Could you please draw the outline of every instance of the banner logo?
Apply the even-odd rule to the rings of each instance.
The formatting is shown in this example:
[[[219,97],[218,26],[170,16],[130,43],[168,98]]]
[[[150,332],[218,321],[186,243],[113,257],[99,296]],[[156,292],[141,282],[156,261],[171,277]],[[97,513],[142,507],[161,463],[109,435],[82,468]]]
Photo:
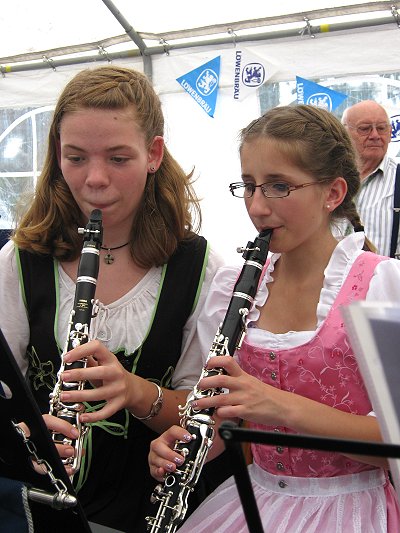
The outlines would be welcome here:
[[[391,135],[391,142],[399,142],[400,140],[400,115],[394,115],[392,116],[391,117],[391,124],[392,128]]]
[[[296,76],[296,81],[297,103],[311,105],[325,109],[329,111],[332,111],[338,107],[347,97],[347,95],[338,92],[322,86],[309,80]]]
[[[251,94],[255,94],[255,91],[269,79],[278,70],[275,66],[252,52],[245,48],[234,50],[234,64],[232,65],[233,83],[233,98],[236,100],[242,100]]]
[[[196,87],[199,93],[206,97],[208,97],[218,86],[218,76],[216,72],[210,69],[205,69],[199,76],[196,81]]]
[[[326,110],[331,111],[333,108],[333,103],[331,98],[329,94],[323,93],[315,93],[307,98],[307,104],[326,109]]]
[[[212,60],[180,77],[175,80],[182,86],[182,87],[197,103],[209,116],[213,117],[214,115],[219,84],[220,70],[220,55]]]
[[[257,87],[264,83],[265,77],[265,70],[262,64],[258,63],[249,63],[244,66],[242,74],[242,80],[244,85],[248,87]]]

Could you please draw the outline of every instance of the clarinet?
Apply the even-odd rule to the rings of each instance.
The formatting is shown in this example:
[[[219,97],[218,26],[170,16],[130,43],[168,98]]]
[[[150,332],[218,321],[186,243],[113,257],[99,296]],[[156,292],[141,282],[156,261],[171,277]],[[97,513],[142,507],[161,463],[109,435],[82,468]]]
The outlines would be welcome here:
[[[73,308],[70,314],[68,326],[68,332],[63,354],[78,346],[88,342],[91,321],[95,304],[94,298],[99,268],[99,257],[102,240],[102,214],[100,210],[96,209],[91,212],[89,221],[85,228],[78,228],[78,232],[83,235],[84,243],[79,263],[77,277]],[[57,381],[50,397],[50,414],[67,421],[78,429],[80,436],[76,439],[71,439],[57,432],[53,432],[52,439],[55,444],[67,444],[74,447],[75,452],[73,457],[62,459],[63,464],[72,468],[71,480],[80,467],[82,456],[84,437],[88,428],[80,422],[80,414],[86,409],[83,403],[62,402],[60,396],[63,391],[75,391],[84,389],[85,382],[63,382],[60,375],[68,369],[86,368],[86,359],[70,363],[64,363],[63,358],[57,376]]]
[[[191,405],[192,401],[221,394],[222,390],[217,388],[205,390],[201,390],[198,384],[205,377],[224,374],[224,370],[220,368],[208,370],[204,368],[197,384],[189,395],[185,406],[180,407],[180,424],[192,435],[192,440],[188,443],[177,441],[173,449],[184,456],[184,463],[173,473],[166,474],[163,483],[156,486],[151,497],[152,503],[160,502],[156,517],[145,517],[148,523],[147,530],[153,533],[174,533],[185,518],[188,507],[188,497],[197,483],[209,449],[212,445],[215,433],[213,416],[215,408],[195,410]],[[239,253],[243,252],[244,264],[234,289],[224,320],[218,329],[206,360],[214,356],[233,355],[241,346],[247,331],[246,324],[246,318],[253,303],[262,271],[268,255],[272,230],[265,230],[258,235],[254,242],[248,242],[247,247],[236,249]]]

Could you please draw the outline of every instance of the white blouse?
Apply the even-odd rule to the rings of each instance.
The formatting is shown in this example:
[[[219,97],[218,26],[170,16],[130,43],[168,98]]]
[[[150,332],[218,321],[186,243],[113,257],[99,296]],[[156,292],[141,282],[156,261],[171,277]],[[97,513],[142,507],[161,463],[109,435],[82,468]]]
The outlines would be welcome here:
[[[147,332],[153,311],[161,278],[162,267],[155,267],[150,269],[140,282],[125,295],[109,305],[99,304],[99,313],[91,322],[91,337],[99,339],[111,351],[116,351],[122,347],[129,353],[133,353],[141,344]],[[9,241],[0,251],[0,292],[1,296],[0,317],[0,327],[22,372],[25,373],[27,369],[26,349],[29,341],[29,325],[26,310],[22,298],[13,242]],[[196,331],[196,323],[215,272],[223,263],[222,259],[211,249],[201,292],[196,309],[187,322],[184,329],[182,347],[182,353],[173,375],[172,386],[177,389],[192,388],[200,376],[202,364],[202,356]],[[75,290],[75,284],[59,264],[58,268],[59,276],[60,303],[56,336],[59,344],[63,348],[65,344],[68,327],[68,322],[73,305]],[[162,338],[160,344],[160,355],[162,351]]]
[[[324,281],[317,307],[317,329],[325,319],[343,284],[356,258],[361,254],[364,241],[364,235],[361,231],[350,235],[339,241],[324,272]],[[239,275],[241,266],[223,267],[219,269],[213,281],[206,301],[198,322],[198,334],[201,341],[201,350],[204,361],[208,354],[210,342],[215,336],[215,326],[222,322],[228,307],[234,285]],[[370,283],[366,298],[367,301],[393,302],[400,303],[400,260],[389,259],[378,264]],[[272,349],[282,350],[301,345],[311,339],[316,331],[291,331],[281,334],[276,334],[256,328],[249,327],[246,338],[253,344],[264,345]],[[247,318],[248,323],[255,322],[259,316],[258,307],[262,306],[267,300],[269,292],[268,285],[273,279],[274,266],[281,254],[272,254],[252,307]]]

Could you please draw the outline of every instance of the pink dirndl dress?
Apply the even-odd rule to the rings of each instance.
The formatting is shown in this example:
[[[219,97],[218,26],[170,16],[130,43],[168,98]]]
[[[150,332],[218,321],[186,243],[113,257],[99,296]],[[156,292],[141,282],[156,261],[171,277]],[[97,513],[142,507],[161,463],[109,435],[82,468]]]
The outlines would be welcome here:
[[[400,533],[400,517],[397,497],[385,471],[332,452],[251,444],[254,461],[248,468],[264,531],[270,533]],[[247,372],[268,384],[312,399],[353,414],[366,415],[373,411],[344,329],[339,306],[364,299],[376,265],[384,258],[364,252],[355,261],[326,318],[309,341],[299,346],[279,351],[279,346],[269,347],[252,342],[251,328],[239,353],[240,366]],[[178,533],[210,533],[249,533],[233,476],[215,490],[184,523]],[[294,433],[290,428],[251,424],[254,429]]]

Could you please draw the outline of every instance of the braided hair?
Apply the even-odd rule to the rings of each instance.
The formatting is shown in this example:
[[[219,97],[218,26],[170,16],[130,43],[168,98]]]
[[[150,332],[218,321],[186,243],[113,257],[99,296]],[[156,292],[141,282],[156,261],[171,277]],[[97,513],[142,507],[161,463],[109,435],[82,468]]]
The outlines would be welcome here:
[[[338,177],[343,177],[347,184],[347,193],[341,204],[331,213],[331,222],[333,223],[346,219],[351,223],[355,231],[363,231],[364,229],[354,202],[354,198],[360,188],[360,179],[356,161],[356,157],[352,143],[346,129],[334,115],[328,111],[311,105],[297,105],[277,107],[270,110],[260,117],[254,120],[240,132],[240,150],[244,143],[249,142],[259,137],[269,137],[278,142],[281,150],[293,164],[303,169],[312,176],[318,182],[332,182]],[[364,247],[369,250],[375,251],[375,247],[366,239]]]

